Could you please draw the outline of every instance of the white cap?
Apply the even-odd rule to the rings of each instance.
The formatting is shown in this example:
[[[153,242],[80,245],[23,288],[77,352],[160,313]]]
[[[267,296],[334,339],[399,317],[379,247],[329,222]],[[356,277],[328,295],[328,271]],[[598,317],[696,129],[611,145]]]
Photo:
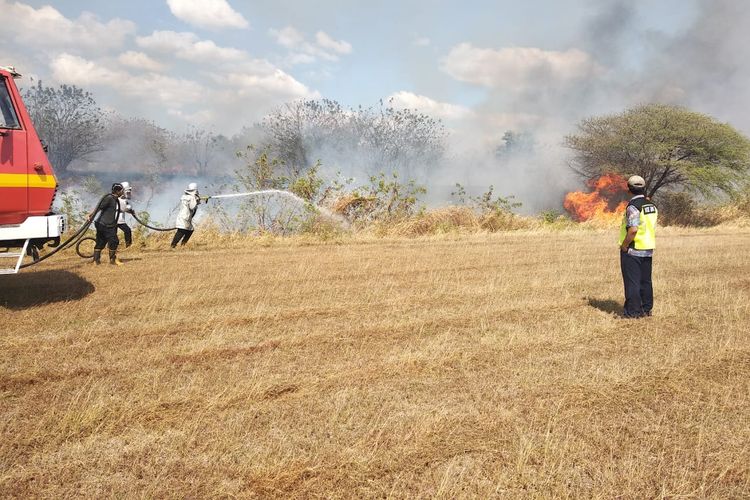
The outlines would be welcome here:
[[[127,181],[124,181],[120,183],[125,191],[128,191],[132,189],[130,185]]]
[[[196,191],[198,186],[197,183],[196,183],[192,182],[194,183],[189,183],[187,188],[186,191]]]
[[[628,186],[637,188],[641,188],[645,187],[646,183],[644,179],[641,176],[635,175],[629,178],[627,182]]]

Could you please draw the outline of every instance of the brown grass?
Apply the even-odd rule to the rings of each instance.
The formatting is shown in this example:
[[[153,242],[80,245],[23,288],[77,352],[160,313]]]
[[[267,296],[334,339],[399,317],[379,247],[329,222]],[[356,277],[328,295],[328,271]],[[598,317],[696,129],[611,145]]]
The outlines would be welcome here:
[[[469,207],[461,206],[449,206],[444,208],[433,209],[410,217],[404,220],[382,224],[375,224],[374,229],[375,234],[394,236],[419,236],[452,233],[493,232],[535,228],[540,227],[541,222],[532,218],[518,216],[509,212],[492,212],[484,214],[478,214]]]
[[[187,248],[173,252],[158,248],[123,252],[126,267],[91,266],[70,255],[0,280],[0,497],[203,497],[207,496],[336,497],[642,497],[739,498],[750,496],[750,241],[748,230],[720,228],[705,230],[662,229],[655,264],[656,316],[640,321],[621,320],[615,314],[622,296],[614,231],[521,231],[509,233],[375,239],[351,237],[319,244],[309,239],[210,240],[198,232]]]

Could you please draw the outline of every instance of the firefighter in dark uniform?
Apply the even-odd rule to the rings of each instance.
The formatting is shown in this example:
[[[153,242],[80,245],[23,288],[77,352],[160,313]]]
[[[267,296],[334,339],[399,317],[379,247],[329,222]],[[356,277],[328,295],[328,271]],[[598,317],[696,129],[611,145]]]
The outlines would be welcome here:
[[[117,223],[120,211],[119,197],[123,195],[123,186],[119,182],[112,185],[110,194],[104,196],[97,207],[88,217],[89,222],[93,220],[98,212],[100,217],[95,221],[96,235],[96,241],[93,260],[97,265],[101,263],[101,253],[106,245],[109,249],[109,254],[110,264],[115,265],[123,265],[117,258],[117,250],[119,243],[119,239],[117,233]]]
[[[639,176],[633,176],[628,179],[628,190],[634,195],[628,203],[621,227],[619,240],[621,271],[624,283],[625,299],[623,315],[628,318],[637,318],[645,316],[651,316],[653,305],[652,270],[652,259],[656,241],[655,234],[657,219],[657,208],[645,194],[646,184],[644,179]]]

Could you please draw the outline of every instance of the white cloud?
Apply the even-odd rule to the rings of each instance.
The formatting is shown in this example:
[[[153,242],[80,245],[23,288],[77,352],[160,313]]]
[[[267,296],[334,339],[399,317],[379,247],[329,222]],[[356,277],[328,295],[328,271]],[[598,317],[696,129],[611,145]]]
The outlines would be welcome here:
[[[270,29],[269,34],[275,38],[278,44],[290,50],[286,60],[287,65],[308,64],[313,63],[319,60],[332,61],[338,61],[340,55],[344,55],[352,53],[353,49],[349,42],[342,40],[336,40],[325,32],[319,31],[316,33],[314,41],[308,41],[300,31],[290,25],[279,30]]]
[[[230,134],[259,120],[275,107],[295,99],[319,98],[320,94],[265,58],[253,58],[244,50],[222,46],[191,32],[157,31],[139,36],[133,23],[119,19],[101,20],[87,12],[71,20],[52,7],[35,8],[12,0],[0,0],[0,15],[11,20],[4,28],[0,50],[0,64],[16,64],[26,76],[36,72],[48,85],[64,83],[79,86],[93,93],[102,108],[117,110],[126,115],[142,116],[167,127],[181,127],[184,122],[197,123],[222,133]],[[321,38],[328,48],[319,47],[315,40],[294,40],[294,31],[288,31],[289,44],[311,44],[314,55],[300,50],[296,51],[297,63],[336,57],[349,49],[346,43],[332,38]],[[187,60],[192,64],[179,64]]]
[[[468,43],[462,43],[452,49],[441,63],[441,69],[458,80],[488,87],[520,91],[529,87],[569,82],[599,74],[602,70],[586,52],[576,49],[570,49],[566,51],[547,51],[537,48],[521,48],[485,49],[475,47]]]
[[[220,28],[247,28],[249,25],[248,21],[228,4],[226,0],[167,0],[167,3],[173,15],[179,19],[187,23],[198,27],[211,29]]]
[[[239,128],[256,122],[276,107],[293,100],[320,98],[320,95],[281,70],[277,69],[270,73],[240,72],[211,76],[216,86],[202,103],[203,107],[209,109],[213,118],[211,123],[202,123],[225,133],[236,132]]]
[[[64,53],[55,58],[51,64],[53,78],[59,82],[88,87],[109,87],[125,95],[138,97],[146,100],[166,103],[173,106],[188,104],[200,99],[204,91],[201,85],[192,81],[154,73],[148,73],[136,77],[123,70],[110,68],[103,64],[70,54]]]
[[[352,51],[352,45],[344,40],[336,40],[326,33],[321,31],[318,31],[315,36],[316,42],[318,46],[324,49],[327,49],[339,54],[350,54]]]
[[[430,38],[426,37],[417,37],[413,42],[415,46],[422,47],[426,47],[431,45],[431,41]]]
[[[129,67],[155,72],[163,71],[164,65],[142,52],[132,51],[128,51],[123,53],[118,57],[118,61],[122,64]]]
[[[2,31],[5,36],[22,46],[62,49],[83,49],[93,51],[104,51],[121,47],[126,37],[136,32],[135,24],[129,21],[117,18],[104,23],[91,13],[84,12],[75,20],[69,19],[52,6],[43,6],[38,9],[22,3],[0,0],[0,11],[4,20]]]
[[[451,120],[466,118],[473,115],[473,111],[468,108],[458,105],[447,103],[437,101],[426,96],[416,94],[406,91],[400,91],[393,94],[386,99],[395,107],[411,109],[416,109],[434,117]]]
[[[215,77],[216,83],[222,83],[238,90],[241,94],[251,90],[254,92],[258,90],[262,92],[286,99],[310,98],[319,97],[317,93],[311,91],[303,84],[293,78],[293,77],[279,69],[277,69],[271,73],[263,74],[241,73],[231,73]]]
[[[230,61],[238,61],[247,57],[247,53],[238,49],[218,46],[212,40],[201,40],[195,33],[167,31],[154,31],[151,35],[143,37],[137,37],[136,42],[139,47],[164,54],[172,54],[181,59],[207,64]]]
[[[307,64],[311,64],[317,61],[315,57],[311,55],[302,53],[292,53],[287,57],[286,62],[291,65]]]
[[[299,47],[305,42],[304,35],[293,27],[288,26],[279,30],[268,30],[271,35],[275,36],[277,43],[287,48],[292,49]]]
[[[320,94],[265,60],[247,60],[235,65],[228,64],[225,72],[219,73],[203,69],[202,73],[210,79],[208,84],[202,84],[192,80],[172,77],[156,72],[132,74],[119,66],[113,67],[108,63],[86,59],[75,55],[64,53],[53,59],[51,64],[52,76],[57,82],[77,85],[94,90],[109,89],[116,93],[119,104],[115,108],[119,109],[138,110],[142,113],[151,111],[155,115],[165,110],[171,118],[190,123],[199,123],[224,133],[232,133],[242,126],[252,124],[274,107],[295,99],[308,98],[319,98]]]
[[[116,85],[119,80],[123,80],[126,73],[121,71],[109,69],[94,62],[75,55],[64,53],[53,59],[51,66],[53,78],[59,82],[82,86],[103,85]]]
[[[207,91],[204,87],[195,81],[153,73],[149,73],[141,77],[131,79],[127,86],[125,91],[129,91],[130,94],[139,96],[150,99],[157,98],[159,102],[164,102],[175,106],[184,105],[193,105],[203,99]],[[133,85],[140,87],[139,89],[132,88]]]
[[[0,66],[12,66],[20,73],[21,73],[24,79],[29,78],[38,79],[37,73],[31,73],[29,72],[37,70],[45,63],[35,61],[26,53],[15,48],[0,44]]]

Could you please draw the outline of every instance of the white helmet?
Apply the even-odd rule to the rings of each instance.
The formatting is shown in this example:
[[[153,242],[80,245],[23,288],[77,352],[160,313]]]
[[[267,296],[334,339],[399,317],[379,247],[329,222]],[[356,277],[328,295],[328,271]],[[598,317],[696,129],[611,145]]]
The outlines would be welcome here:
[[[128,199],[130,198],[132,192],[132,188],[128,182],[124,181],[119,184],[122,186],[123,190],[123,196]]]
[[[193,183],[189,183],[187,188],[186,191],[196,191],[198,186],[197,183],[191,182]]]
[[[120,183],[122,185],[123,189],[126,193],[132,191],[132,188],[128,181],[124,181]]]

